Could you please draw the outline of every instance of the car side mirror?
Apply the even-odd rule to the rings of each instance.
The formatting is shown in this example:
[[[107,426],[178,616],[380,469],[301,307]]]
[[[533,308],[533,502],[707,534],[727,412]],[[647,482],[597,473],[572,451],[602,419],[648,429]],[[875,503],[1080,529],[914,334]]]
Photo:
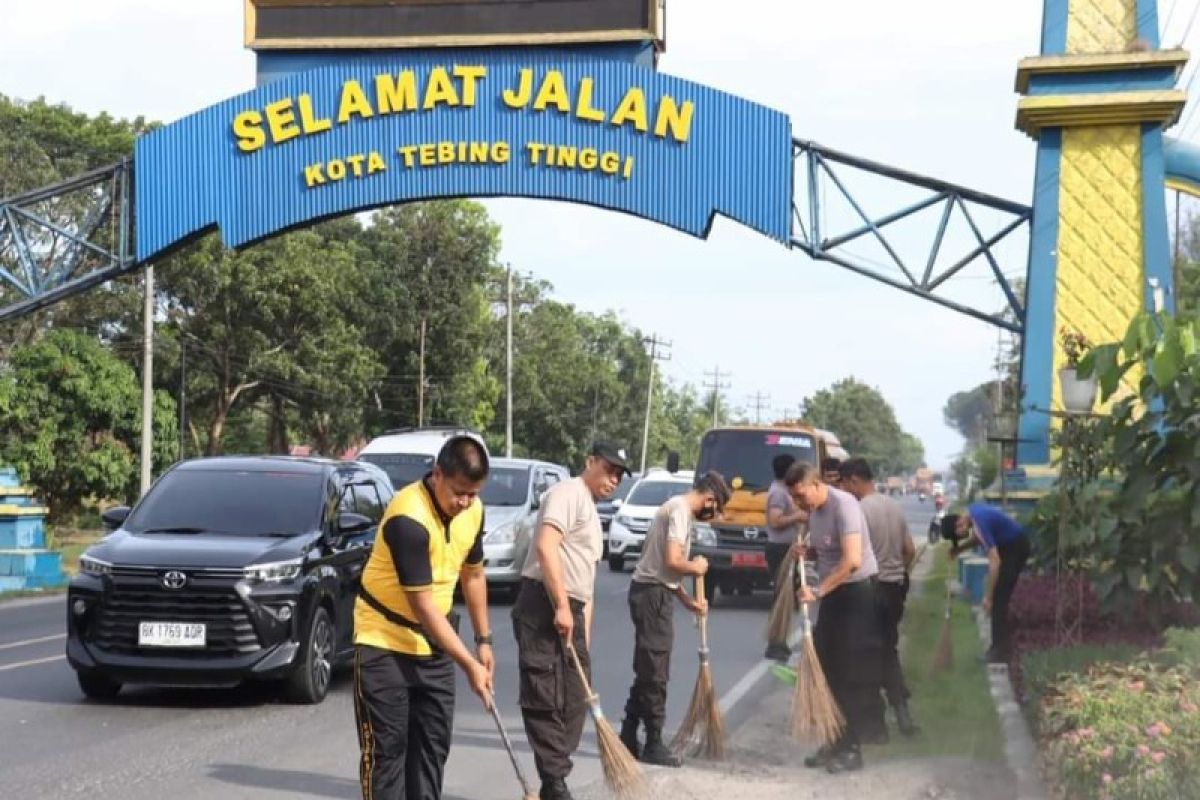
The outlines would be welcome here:
[[[337,522],[337,532],[339,536],[344,537],[363,532],[372,528],[375,524],[373,520],[366,516],[361,514],[350,512],[343,512],[338,515]]]
[[[678,473],[680,466],[680,454],[676,451],[672,451],[668,453],[667,460],[667,471],[672,474]]]
[[[621,498],[616,498],[611,501],[613,508],[616,509],[620,508],[624,502]]]
[[[110,530],[114,530],[120,527],[125,521],[131,513],[131,508],[127,506],[117,506],[106,510],[101,514],[101,518],[103,526]]]
[[[549,486],[544,483],[535,486],[531,503],[531,509],[537,510],[542,506],[545,495],[549,490]]]

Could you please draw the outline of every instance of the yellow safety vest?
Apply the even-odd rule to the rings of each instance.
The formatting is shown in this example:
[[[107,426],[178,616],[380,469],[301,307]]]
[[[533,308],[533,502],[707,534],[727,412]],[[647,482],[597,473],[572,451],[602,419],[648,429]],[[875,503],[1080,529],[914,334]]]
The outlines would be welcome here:
[[[409,485],[394,495],[381,520],[370,556],[362,574],[362,588],[393,614],[419,625],[417,617],[409,602],[406,589],[431,589],[436,606],[442,614],[448,614],[453,606],[454,590],[467,558],[481,532],[484,508],[478,498],[467,509],[448,521],[440,511],[426,482],[422,480]],[[356,600],[354,611],[355,643],[373,646],[415,656],[429,656],[434,653],[429,641],[419,630],[389,620],[360,595]],[[389,521],[397,517],[406,517],[422,526],[428,533],[432,582],[429,586],[409,587],[402,586],[385,533]]]

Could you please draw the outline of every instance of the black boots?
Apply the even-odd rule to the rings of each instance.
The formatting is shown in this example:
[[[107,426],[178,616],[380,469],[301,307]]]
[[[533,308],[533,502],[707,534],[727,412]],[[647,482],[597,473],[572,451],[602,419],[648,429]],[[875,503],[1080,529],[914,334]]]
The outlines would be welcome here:
[[[864,765],[860,748],[856,745],[841,747],[834,753],[825,765],[827,772],[831,774],[861,770]]]
[[[663,744],[661,733],[661,728],[647,723],[646,727],[647,733],[645,746],[642,751],[640,758],[641,761],[648,764],[676,768],[681,766],[682,760]]]
[[[541,789],[539,795],[539,800],[575,800],[570,792],[564,779],[560,778],[548,778],[543,779]]]
[[[620,735],[620,739],[630,753],[636,759],[641,757],[641,748],[638,739],[638,727],[640,720],[627,714],[622,724]]]
[[[902,735],[906,737],[913,737],[919,730],[912,718],[908,707],[907,702],[902,701],[893,706],[898,728]]]

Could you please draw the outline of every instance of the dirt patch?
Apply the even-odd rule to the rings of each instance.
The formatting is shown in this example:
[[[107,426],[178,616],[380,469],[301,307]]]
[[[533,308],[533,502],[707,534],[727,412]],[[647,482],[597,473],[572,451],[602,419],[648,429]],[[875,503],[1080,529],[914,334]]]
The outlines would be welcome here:
[[[790,692],[782,688],[770,693],[759,706],[754,716],[733,735],[728,759],[719,765],[692,760],[681,770],[647,769],[653,800],[874,800],[1017,800],[1014,777],[1004,764],[959,758],[877,759],[871,747],[864,750],[866,765],[862,772],[832,776],[821,770],[806,770],[801,762],[810,749],[792,740],[788,728]],[[609,796],[602,785],[592,785],[576,793],[580,800],[601,800]]]

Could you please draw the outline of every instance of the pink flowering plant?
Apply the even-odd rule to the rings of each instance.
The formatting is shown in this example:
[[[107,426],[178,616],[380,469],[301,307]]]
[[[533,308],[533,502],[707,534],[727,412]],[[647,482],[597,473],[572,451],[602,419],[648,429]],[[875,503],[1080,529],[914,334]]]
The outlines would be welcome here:
[[[1062,674],[1038,694],[1037,727],[1049,775],[1063,797],[1070,799],[1099,798],[1106,800],[1174,800],[1178,798],[1200,798],[1200,682],[1192,666],[1170,666],[1142,657],[1130,664],[1098,663],[1083,672]]]

